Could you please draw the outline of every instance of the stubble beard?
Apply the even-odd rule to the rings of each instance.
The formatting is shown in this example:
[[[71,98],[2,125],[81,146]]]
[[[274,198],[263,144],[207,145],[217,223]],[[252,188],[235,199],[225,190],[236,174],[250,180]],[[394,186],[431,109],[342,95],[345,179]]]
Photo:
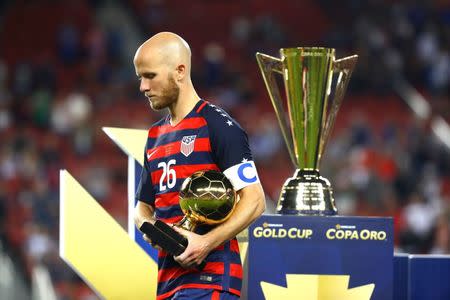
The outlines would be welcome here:
[[[177,102],[179,96],[180,90],[180,89],[176,84],[175,80],[171,77],[169,75],[168,80],[168,82],[167,87],[162,90],[161,94],[156,101],[152,102],[149,98],[150,105],[153,110],[158,111],[169,107],[176,102]]]

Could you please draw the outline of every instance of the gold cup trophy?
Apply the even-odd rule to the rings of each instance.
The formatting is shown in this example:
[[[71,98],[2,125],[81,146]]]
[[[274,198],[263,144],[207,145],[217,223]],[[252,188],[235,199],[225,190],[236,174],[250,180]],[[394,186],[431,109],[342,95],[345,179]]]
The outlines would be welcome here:
[[[283,185],[277,207],[277,212],[281,214],[320,215],[337,215],[337,210],[329,181],[319,174],[319,164],[349,81],[357,60],[357,55],[335,60],[335,49],[314,47],[299,47],[297,48],[280,48],[281,59],[257,52],[256,57],[285,141],[292,161],[297,168],[293,177],[288,178]],[[287,102],[287,115],[285,110],[274,72],[281,74],[284,80]],[[335,78],[335,89],[331,89]]]

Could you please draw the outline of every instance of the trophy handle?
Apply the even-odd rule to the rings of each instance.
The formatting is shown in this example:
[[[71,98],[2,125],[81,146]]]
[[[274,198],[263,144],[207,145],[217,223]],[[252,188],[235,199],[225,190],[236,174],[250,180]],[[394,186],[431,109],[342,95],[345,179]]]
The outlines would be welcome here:
[[[278,86],[273,75],[273,71],[283,75],[283,65],[281,59],[257,52],[256,56],[258,63],[260,69],[267,89],[277,117],[281,130],[284,139],[291,159],[295,166],[297,166],[296,158],[295,158],[293,142],[291,136],[288,123],[285,117],[285,112],[283,108],[282,101]]]
[[[334,97],[333,99],[329,99],[329,107],[328,116],[325,121],[325,125],[323,131],[323,137],[320,142],[319,151],[319,161],[320,161],[330,134],[332,130],[338,112],[340,107],[353,71],[356,65],[358,55],[353,55],[341,59],[335,60],[333,64],[333,70],[338,73]]]

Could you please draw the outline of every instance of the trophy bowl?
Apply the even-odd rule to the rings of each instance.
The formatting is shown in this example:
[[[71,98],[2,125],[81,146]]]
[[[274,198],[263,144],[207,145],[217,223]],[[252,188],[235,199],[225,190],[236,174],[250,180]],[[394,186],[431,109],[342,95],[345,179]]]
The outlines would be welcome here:
[[[231,215],[236,203],[236,194],[231,183],[223,173],[213,170],[206,170],[204,171],[198,171],[194,173],[183,182],[179,195],[179,204],[185,216],[180,225],[185,228],[192,231],[195,226],[200,224],[213,225],[219,224],[227,220]]]

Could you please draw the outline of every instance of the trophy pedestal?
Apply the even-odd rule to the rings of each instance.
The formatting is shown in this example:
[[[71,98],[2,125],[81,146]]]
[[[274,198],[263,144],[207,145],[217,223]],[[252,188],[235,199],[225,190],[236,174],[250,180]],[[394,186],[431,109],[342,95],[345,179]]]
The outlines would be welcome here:
[[[328,180],[320,175],[317,170],[309,169],[297,169],[293,177],[287,179],[284,185],[283,185],[277,207],[277,213],[284,215],[300,215],[329,216],[338,214],[332,194],[332,189]]]
[[[290,299],[288,295],[299,295],[294,299],[324,299],[393,300],[393,227],[391,218],[365,217],[347,217],[337,216],[333,217],[264,215],[252,224],[249,230],[248,281],[248,299],[256,300],[263,299]]]

